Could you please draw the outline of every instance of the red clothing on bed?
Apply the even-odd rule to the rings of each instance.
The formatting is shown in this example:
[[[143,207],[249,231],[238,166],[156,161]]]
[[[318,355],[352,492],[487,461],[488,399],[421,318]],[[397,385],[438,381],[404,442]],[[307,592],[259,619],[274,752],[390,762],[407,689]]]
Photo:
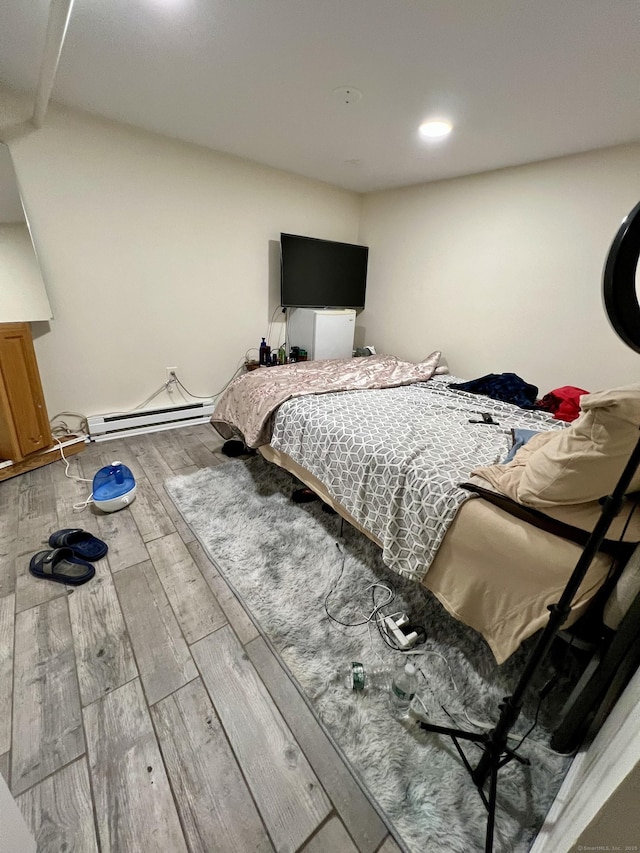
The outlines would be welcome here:
[[[588,394],[588,391],[572,386],[563,386],[550,392],[535,404],[536,407],[554,413],[554,418],[570,422],[576,419],[580,413],[580,400],[581,396]]]

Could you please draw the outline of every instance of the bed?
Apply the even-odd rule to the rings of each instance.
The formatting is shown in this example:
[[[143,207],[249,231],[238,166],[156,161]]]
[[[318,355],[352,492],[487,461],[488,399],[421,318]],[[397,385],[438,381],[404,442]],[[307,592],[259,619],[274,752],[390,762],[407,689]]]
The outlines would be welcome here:
[[[507,466],[499,464],[511,448],[513,428],[524,427],[539,433],[532,442],[551,448],[574,432],[548,415],[449,388],[456,378],[436,373],[439,352],[417,365],[386,356],[302,364],[257,371],[238,378],[220,398],[211,422],[225,438],[239,437],[270,461],[288,470],[382,549],[384,561],[392,571],[415,580],[435,595],[451,615],[477,630],[486,640],[500,664],[547,621],[548,605],[557,600],[582,550],[580,544],[516,517],[502,507],[460,486],[467,481],[519,503],[520,474],[533,453],[525,446]],[[568,501],[556,494],[544,502],[544,516],[579,529],[589,531],[598,515],[597,499]],[[577,594],[568,625],[579,618],[607,577],[612,563],[611,553],[598,554]],[[628,525],[623,539],[632,542],[640,539],[638,519]],[[480,412],[490,412],[496,424],[484,424]],[[506,471],[511,479],[506,483],[501,480]]]

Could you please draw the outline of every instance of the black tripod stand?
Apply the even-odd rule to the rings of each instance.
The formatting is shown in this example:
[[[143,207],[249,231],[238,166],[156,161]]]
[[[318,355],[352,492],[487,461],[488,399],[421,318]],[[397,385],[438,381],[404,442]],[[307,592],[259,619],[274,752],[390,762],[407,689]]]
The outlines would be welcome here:
[[[611,522],[620,511],[622,502],[640,462],[640,437],[612,494],[605,500],[600,518],[593,530],[562,594],[558,603],[550,606],[549,620],[531,654],[512,695],[505,698],[500,706],[500,717],[494,729],[482,734],[420,722],[420,726],[426,730],[450,736],[480,794],[488,813],[485,848],[485,853],[491,853],[493,847],[498,775],[499,770],[514,759],[526,764],[531,763],[507,747],[508,736],[519,717],[524,697],[537,670],[546,656],[558,631],[568,617],[573,599],[606,535]],[[475,768],[471,765],[457,740],[477,742],[483,746],[483,752]],[[483,788],[489,779],[489,793],[487,797]]]

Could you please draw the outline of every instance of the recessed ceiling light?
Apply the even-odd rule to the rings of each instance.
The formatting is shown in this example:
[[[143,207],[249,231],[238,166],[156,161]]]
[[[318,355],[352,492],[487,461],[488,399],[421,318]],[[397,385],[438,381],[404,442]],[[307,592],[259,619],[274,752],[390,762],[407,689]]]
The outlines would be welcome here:
[[[448,120],[440,119],[435,120],[429,120],[420,125],[419,130],[420,135],[427,139],[441,139],[449,135],[452,130],[452,124]]]

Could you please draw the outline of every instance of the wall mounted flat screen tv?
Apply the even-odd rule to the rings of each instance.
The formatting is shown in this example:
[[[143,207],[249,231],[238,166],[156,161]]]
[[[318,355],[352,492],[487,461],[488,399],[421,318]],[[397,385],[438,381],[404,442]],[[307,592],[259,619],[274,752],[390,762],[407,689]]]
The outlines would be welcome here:
[[[288,307],[329,308],[364,308],[369,247],[281,233],[281,306]]]

